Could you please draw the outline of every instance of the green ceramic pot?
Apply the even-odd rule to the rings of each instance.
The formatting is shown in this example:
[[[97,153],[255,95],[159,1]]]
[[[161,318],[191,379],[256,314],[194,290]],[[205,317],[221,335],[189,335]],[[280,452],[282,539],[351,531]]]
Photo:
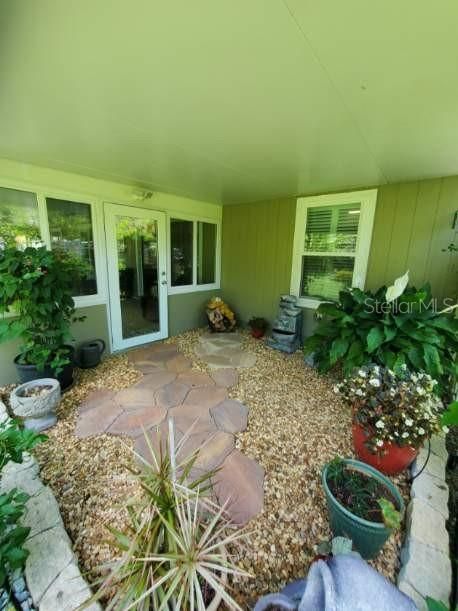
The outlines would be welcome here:
[[[354,548],[366,559],[374,558],[378,553],[392,532],[383,523],[368,521],[353,514],[347,509],[334,497],[327,484],[328,465],[324,466],[322,473],[322,482],[326,496],[331,526],[334,536],[344,536],[352,540]],[[388,478],[371,466],[357,460],[345,459],[344,464],[353,468],[370,477],[377,479],[389,492],[395,501],[396,508],[402,513],[404,512],[404,502],[398,490]]]

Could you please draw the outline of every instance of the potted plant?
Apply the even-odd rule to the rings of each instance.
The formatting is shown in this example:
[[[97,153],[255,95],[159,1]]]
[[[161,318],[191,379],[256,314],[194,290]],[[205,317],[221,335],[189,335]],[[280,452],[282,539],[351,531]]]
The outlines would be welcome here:
[[[322,473],[322,482],[326,497],[330,518],[331,528],[335,536],[342,536],[352,539],[355,549],[367,560],[376,556],[394,529],[399,528],[404,510],[403,500],[399,492],[392,482],[381,473],[372,467],[357,460],[336,458],[325,466]]]
[[[248,322],[248,324],[251,329],[251,334],[254,338],[258,338],[258,339],[263,337],[268,327],[268,322],[265,318],[261,317],[252,317]]]
[[[397,373],[388,368],[372,364],[355,370],[352,376],[335,386],[335,390],[353,410],[353,438],[355,450],[360,459],[386,474],[393,475],[406,469],[414,459],[425,440],[440,429],[440,413],[443,405],[434,392],[437,382],[424,372],[409,372],[404,365]]]
[[[57,422],[56,412],[56,408],[60,401],[61,396],[60,385],[57,379],[51,378],[44,378],[37,380],[27,382],[15,388],[10,395],[10,402],[12,410],[17,417],[22,419],[26,428],[39,432],[52,426]]]
[[[10,247],[0,251],[0,313],[12,313],[16,314],[0,321],[0,343],[16,338],[21,338],[20,354],[14,359],[20,379],[24,382],[43,377],[57,378],[63,390],[72,384],[73,378],[73,358],[74,348],[67,343],[72,337],[70,331],[71,323],[85,318],[75,316],[75,306],[72,294],[74,279],[82,273],[82,269],[76,258],[69,256],[64,252],[49,251],[45,247],[35,248],[28,247],[23,250]]]

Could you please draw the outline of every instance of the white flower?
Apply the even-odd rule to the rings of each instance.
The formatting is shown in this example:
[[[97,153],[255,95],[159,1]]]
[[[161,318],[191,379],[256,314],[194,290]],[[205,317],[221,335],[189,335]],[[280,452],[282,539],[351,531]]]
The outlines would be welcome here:
[[[407,432],[403,432],[402,434],[402,438],[407,438],[409,435],[409,433]]]
[[[382,447],[384,444],[383,440],[379,440],[381,439],[377,440],[376,444],[378,447]]]
[[[418,395],[422,395],[425,394],[425,390],[419,386],[417,386],[416,389],[416,391]]]
[[[364,370],[360,369],[358,372],[358,375],[363,378],[365,378],[367,374],[366,373]]]
[[[383,421],[382,420],[378,420],[375,424],[376,428],[380,428],[378,429],[384,428],[385,425]]]
[[[398,437],[399,435],[399,433],[396,429],[394,432],[394,435]]]
[[[418,381],[418,377],[416,375],[412,374],[411,376],[411,380],[415,383]]]
[[[340,391],[339,385],[334,385],[333,390],[335,394],[338,394]]]
[[[444,425],[443,427],[442,425],[442,428],[443,432],[447,434],[449,431],[449,427],[448,427]]]
[[[369,381],[370,384],[375,387],[380,387],[380,382],[379,380],[375,378],[371,378]]]
[[[419,427],[417,431],[419,435],[424,435],[425,433],[425,429],[421,427]]]
[[[413,420],[410,418],[406,418],[405,421],[406,426],[411,427],[413,424]]]
[[[362,396],[364,394],[362,390],[361,389],[357,389],[355,394],[359,396]]]

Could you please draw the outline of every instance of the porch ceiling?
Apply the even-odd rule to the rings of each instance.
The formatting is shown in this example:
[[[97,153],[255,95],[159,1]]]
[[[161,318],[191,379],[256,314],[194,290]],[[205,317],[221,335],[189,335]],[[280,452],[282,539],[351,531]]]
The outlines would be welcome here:
[[[230,203],[458,173],[458,3],[454,0],[376,0],[215,0],[79,0],[71,3],[58,0],[2,0],[0,8],[0,156],[119,181],[133,181],[156,189],[220,203]]]

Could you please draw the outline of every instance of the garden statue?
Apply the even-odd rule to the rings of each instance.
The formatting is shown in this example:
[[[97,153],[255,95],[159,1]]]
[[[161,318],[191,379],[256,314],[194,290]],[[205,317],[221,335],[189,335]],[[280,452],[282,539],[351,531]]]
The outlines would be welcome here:
[[[213,332],[229,332],[235,330],[236,324],[236,320],[235,315],[225,302],[220,297],[213,297],[206,306],[206,313],[210,329]]]
[[[280,299],[279,312],[272,325],[272,331],[271,335],[267,340],[267,345],[278,350],[289,353],[295,352],[301,346],[302,326],[302,309],[297,306],[297,297],[290,295],[282,295]]]

